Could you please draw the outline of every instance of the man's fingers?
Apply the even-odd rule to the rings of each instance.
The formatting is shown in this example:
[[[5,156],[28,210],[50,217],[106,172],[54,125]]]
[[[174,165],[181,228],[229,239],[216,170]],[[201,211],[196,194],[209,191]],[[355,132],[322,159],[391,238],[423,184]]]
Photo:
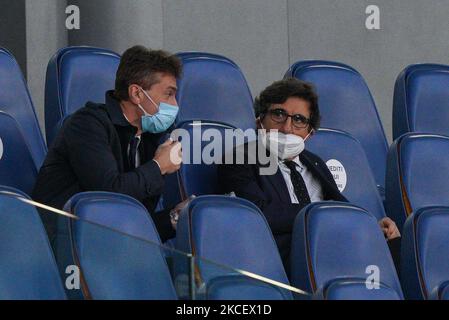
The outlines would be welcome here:
[[[171,145],[174,141],[170,136],[162,145],[166,146]]]
[[[400,237],[400,234],[398,229],[394,221],[387,217],[385,217],[379,221],[379,224],[382,230],[382,231],[387,239],[393,239],[397,237]]]
[[[400,233],[396,226],[393,223],[393,226],[389,228],[388,239],[393,239],[399,237],[400,237]]]
[[[398,229],[394,229],[392,232],[391,237],[393,238],[400,237],[400,233]]]
[[[388,225],[390,233],[392,236],[396,234],[399,234],[399,231],[396,225],[392,220],[389,226]]]
[[[388,222],[387,218],[382,218],[379,222],[380,227],[383,228],[387,227],[388,226]]]

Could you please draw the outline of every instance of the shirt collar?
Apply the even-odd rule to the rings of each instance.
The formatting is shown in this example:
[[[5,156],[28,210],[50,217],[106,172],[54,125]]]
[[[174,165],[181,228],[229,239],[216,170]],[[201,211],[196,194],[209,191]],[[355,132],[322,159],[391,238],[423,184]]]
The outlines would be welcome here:
[[[296,157],[292,160],[292,161],[296,163],[301,170],[305,169],[304,168],[304,165],[302,163],[299,158],[299,156],[298,156]]]
[[[114,96],[114,92],[115,91],[111,90],[106,92],[105,100],[106,102],[106,108],[109,115],[114,125],[125,126],[132,126],[126,119],[121,108],[119,100],[117,100]]]
[[[302,163],[299,158],[299,156],[296,156],[295,158],[290,161],[292,161],[297,165],[301,172],[304,168],[304,165]],[[283,164],[284,166],[284,161],[279,160],[279,162]]]

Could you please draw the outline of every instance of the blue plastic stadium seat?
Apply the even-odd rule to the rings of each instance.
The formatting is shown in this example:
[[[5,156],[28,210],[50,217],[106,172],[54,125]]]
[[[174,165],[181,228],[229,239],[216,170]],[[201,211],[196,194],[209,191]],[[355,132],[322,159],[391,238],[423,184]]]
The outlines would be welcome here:
[[[87,284],[83,289],[84,295],[96,299],[148,299],[152,300],[165,299],[177,299],[176,294],[162,248],[159,236],[149,214],[144,206],[136,200],[126,195],[103,192],[85,192],[73,196],[65,206],[81,220],[71,220],[70,235],[75,261],[79,264]]]
[[[294,223],[292,239],[291,260],[291,277],[292,285],[306,291],[315,293],[325,287],[329,281],[342,277],[361,278],[367,279],[371,272],[372,266],[377,266],[380,276],[379,281],[394,290],[402,300],[402,292],[394,264],[384,237],[374,216],[363,209],[346,203],[336,202],[316,202],[301,210]]]
[[[38,212],[33,206],[22,201],[18,198],[30,199],[22,192],[9,187],[0,186],[0,286],[0,299],[17,300],[55,300],[66,299],[63,286],[49,242]]]
[[[234,146],[241,144],[246,141],[253,140],[247,134],[246,138],[243,131],[238,129],[239,135],[234,127],[224,123],[203,121],[194,121],[180,124],[172,134],[176,138],[181,140],[183,152],[183,162],[179,171],[166,177],[164,193],[164,206],[167,207],[173,206],[192,195],[198,196],[212,194],[220,194],[221,190],[217,182],[217,165],[221,163],[225,152],[231,151]],[[235,133],[239,138],[233,138],[233,145],[227,145],[226,136],[231,137],[230,135]],[[203,153],[211,157],[210,161],[203,158]],[[255,136],[255,131],[251,130],[252,134]],[[187,134],[184,139],[181,134]]]
[[[199,277],[205,283],[216,277],[230,275],[235,272],[233,268],[253,273],[284,284],[289,284],[277,247],[268,225],[263,215],[255,205],[248,201],[240,198],[224,196],[201,196],[194,199],[183,211],[178,222],[176,243],[177,249],[188,253],[192,253],[198,258],[197,263]],[[288,297],[290,292],[286,292]]]
[[[89,101],[104,103],[105,97],[105,92],[114,88],[116,72],[120,61],[120,57],[117,53],[103,49],[91,47],[68,47],[59,50],[52,58],[49,62],[47,69],[45,92],[45,105],[46,137],[48,145],[50,146],[63,122],[66,117],[85,105]]]
[[[365,153],[362,146],[357,140],[347,133],[341,131],[330,129],[320,129],[306,141],[306,149],[318,155],[322,160],[326,162],[337,183],[337,185],[342,193],[350,202],[367,210],[379,220],[385,217],[385,212],[381,198],[378,192],[374,178]]]
[[[449,207],[426,207],[418,210],[408,218],[404,226],[401,253],[401,278],[405,295],[409,299],[429,299],[433,294],[436,299],[446,300],[449,299],[449,223]]]
[[[374,288],[368,289],[366,283],[366,279],[337,278],[328,282],[321,290],[319,290],[315,296],[316,299],[325,300],[401,300],[401,298],[395,290],[381,283],[378,283],[378,287]]]
[[[403,134],[410,132],[424,132],[445,135],[449,135],[449,128],[448,124],[449,120],[449,66],[436,64],[417,64],[406,67],[399,75],[395,84],[393,110],[393,136],[395,140]]]
[[[30,145],[26,140],[23,134],[23,131],[15,119],[9,115],[0,111],[0,184],[10,186],[19,189],[27,194],[31,194],[37,175],[38,170],[35,161],[34,162]]]
[[[224,276],[213,278],[207,284],[205,300],[288,300],[292,298],[278,287],[249,277],[238,275],[230,275],[228,276]]]
[[[0,48],[0,111],[6,112],[16,120],[22,132],[23,136],[29,145],[32,157],[36,167],[40,167],[45,157],[47,149],[42,135],[31,98],[25,81],[19,66],[14,58],[6,49]]]
[[[442,300],[449,301],[449,281],[447,281],[443,283],[437,288],[433,291],[430,298],[433,300]]]
[[[297,78],[312,83],[316,87],[319,98],[319,106],[322,119],[321,126],[344,131],[349,133],[361,143],[365,151],[376,182],[381,192],[385,184],[385,174],[388,145],[380,119],[373,99],[366,83],[362,76],[352,67],[339,63],[327,61],[299,61],[291,66],[285,76]]]
[[[386,186],[386,201],[387,211],[396,222],[400,230],[409,215],[421,208],[429,206],[449,206],[449,160],[447,156],[449,152],[449,138],[443,136],[428,134],[409,133],[402,136],[394,142],[390,148],[388,159]]]
[[[180,125],[179,128],[185,131],[191,139],[182,139],[181,142],[183,149],[183,155],[190,163],[184,162],[178,173],[178,177],[181,188],[181,194],[187,197],[193,194],[197,196],[201,195],[214,194],[220,193],[220,189],[217,183],[217,164],[221,164],[223,156],[227,150],[225,143],[226,129],[233,133],[234,128],[227,124],[215,122],[188,122]],[[213,163],[206,162],[204,161],[203,151],[205,155],[213,157]],[[216,136],[209,137],[199,140],[206,131]],[[216,144],[217,148],[213,152],[208,148],[209,152],[205,149],[207,146],[211,147]]]
[[[180,106],[180,110],[177,119],[177,124],[192,120],[215,121],[224,122],[241,129],[255,128],[255,118],[253,108],[253,101],[251,93],[245,78],[239,67],[233,62],[227,58],[218,55],[196,52],[178,53],[183,65],[183,74],[181,78],[178,82],[177,100]]]
[[[7,193],[14,195],[18,197],[22,197],[28,199],[30,198],[26,193],[20,190],[13,187],[8,186],[4,185],[0,185],[0,192],[2,192],[2,194],[9,194]]]

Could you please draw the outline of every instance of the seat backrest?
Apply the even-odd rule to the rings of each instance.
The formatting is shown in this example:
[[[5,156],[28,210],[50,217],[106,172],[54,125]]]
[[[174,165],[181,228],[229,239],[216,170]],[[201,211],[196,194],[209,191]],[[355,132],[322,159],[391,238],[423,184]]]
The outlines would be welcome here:
[[[386,208],[390,215],[395,215],[394,218],[399,227],[403,225],[406,219],[412,212],[424,207],[431,206],[449,206],[449,159],[446,157],[449,152],[449,137],[429,134],[410,133],[402,136],[394,142],[390,148],[388,159],[388,166],[386,184]]]
[[[329,281],[341,277],[363,278],[367,279],[368,275],[377,273],[381,275],[381,281],[387,286],[393,289],[402,299],[402,293],[394,264],[385,239],[375,217],[363,209],[343,202],[316,202],[306,207],[297,216],[293,227],[291,257],[291,280],[294,286],[312,292],[322,289]]]
[[[373,287],[372,289],[367,289],[366,279],[338,278],[327,283],[323,289],[316,294],[316,299],[333,300],[401,300],[401,298],[396,291],[382,283],[378,283],[377,287]]]
[[[39,125],[31,98],[20,68],[15,59],[6,49],[0,48],[0,85],[1,89],[0,96],[0,110],[9,114],[16,120],[23,133],[23,136],[28,143],[35,166],[39,168],[44,160],[47,150]]]
[[[206,283],[211,279],[218,276],[228,275],[231,269],[223,269],[218,266],[222,265],[250,272],[286,284],[288,282],[277,247],[269,227],[263,215],[255,205],[248,201],[240,198],[224,196],[201,196],[194,199],[183,211],[178,222],[176,244],[177,248],[183,252],[192,253],[199,258],[215,262],[210,264],[202,260],[197,261],[201,278]]]
[[[206,300],[290,300],[291,296],[288,295],[280,288],[261,281],[256,280],[242,275],[230,275],[228,276],[224,276],[213,278],[208,282],[206,290]]]
[[[75,260],[80,267],[87,284],[83,291],[95,299],[176,299],[176,294],[160,242],[160,238],[149,214],[145,207],[138,201],[126,195],[103,192],[87,192],[74,195],[65,206],[74,214],[79,217],[77,221],[71,220],[70,236]]]
[[[449,66],[436,64],[415,64],[407,67],[400,73],[395,83],[393,105],[393,138],[397,139],[403,134],[410,132],[424,132],[445,135],[449,135],[449,128],[447,124],[449,120]]]
[[[364,79],[356,70],[349,66],[339,63],[327,61],[299,61],[291,66],[285,76],[294,77],[312,83],[316,88],[319,99],[319,106],[322,119],[321,123],[323,127],[341,130],[349,133],[360,142],[364,149],[376,181],[377,185],[384,187],[386,160],[388,146],[383,127],[380,120],[374,100]]]
[[[385,216],[385,211],[370,167],[365,153],[360,143],[350,135],[341,131],[330,129],[320,129],[306,141],[306,149],[318,155],[327,165],[333,175],[339,189],[342,193],[350,202],[367,210],[379,220]]]
[[[181,141],[183,152],[183,163],[178,173],[178,180],[182,197],[185,198],[191,195],[195,195],[220,194],[220,189],[218,185],[217,167],[222,161],[225,152],[232,148],[232,145],[226,149],[226,132],[228,129],[231,134],[236,129],[227,124],[216,122],[205,122],[195,121],[181,124],[178,129],[183,131],[176,131],[176,133],[183,134]],[[175,188],[170,188],[170,190],[175,190]]]
[[[55,300],[66,299],[62,283],[49,242],[38,212],[33,206],[22,201],[18,198],[28,198],[19,190],[14,190],[13,188],[0,186],[0,285],[0,299],[18,300]]]
[[[0,192],[5,193],[7,193],[12,194],[18,197],[22,197],[28,199],[29,197],[26,193],[20,190],[13,187],[8,186],[4,185],[0,185]]]
[[[19,189],[27,194],[31,194],[37,175],[38,170],[32,156],[31,147],[24,137],[23,132],[16,120],[12,116],[0,111],[0,184],[10,186]]]
[[[434,300],[440,300],[449,301],[449,281],[445,281],[447,282],[442,283],[439,288],[437,288],[432,292],[431,299]]]
[[[401,253],[401,278],[406,298],[413,299],[428,299],[433,291],[444,291],[444,285],[449,279],[449,207],[426,207],[418,210],[408,218],[404,226]]]
[[[165,179],[165,186],[163,196],[163,203],[164,207],[168,207],[173,206],[192,195],[200,196],[198,195],[216,194],[220,193],[219,187],[217,183],[217,165],[221,160],[225,150],[225,130],[235,130],[232,126],[220,122],[196,121],[180,123],[172,133],[173,138],[181,141],[183,152],[183,162],[179,171],[175,173],[167,175]],[[207,154],[214,158],[213,162],[203,161],[202,152],[206,146],[215,146],[214,148],[210,148]],[[207,131],[215,135],[215,138],[209,136],[203,141],[202,137]]]
[[[183,73],[178,82],[177,100],[180,106],[179,113],[177,119],[177,124],[188,121],[196,120],[211,121],[221,121],[242,129],[255,128],[255,119],[253,107],[253,101],[251,93],[243,73],[237,65],[229,59],[218,55],[204,53],[189,52],[178,54],[183,63]]]
[[[48,146],[53,141],[65,117],[66,117],[85,105],[89,101],[104,103],[105,99],[105,92],[114,88],[116,72],[120,61],[120,56],[116,53],[112,51],[93,47],[68,47],[59,50],[50,60],[47,69],[45,93],[45,107],[46,135]]]

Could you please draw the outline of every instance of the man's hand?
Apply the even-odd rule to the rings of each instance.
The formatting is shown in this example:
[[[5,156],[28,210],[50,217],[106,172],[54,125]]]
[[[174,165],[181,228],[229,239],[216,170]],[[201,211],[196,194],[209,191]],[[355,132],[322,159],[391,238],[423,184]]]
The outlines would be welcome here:
[[[180,212],[197,196],[193,195],[187,199],[178,204],[174,209],[172,209],[170,213],[171,221],[173,228],[176,230]]]
[[[159,165],[162,175],[173,173],[179,170],[180,166],[182,162],[182,156],[181,143],[177,141],[173,141],[170,137],[169,139],[159,146],[156,151],[153,160],[155,160]]]
[[[388,240],[391,240],[396,238],[401,237],[401,235],[394,221],[387,217],[385,217],[379,221],[379,224],[385,236]]]

